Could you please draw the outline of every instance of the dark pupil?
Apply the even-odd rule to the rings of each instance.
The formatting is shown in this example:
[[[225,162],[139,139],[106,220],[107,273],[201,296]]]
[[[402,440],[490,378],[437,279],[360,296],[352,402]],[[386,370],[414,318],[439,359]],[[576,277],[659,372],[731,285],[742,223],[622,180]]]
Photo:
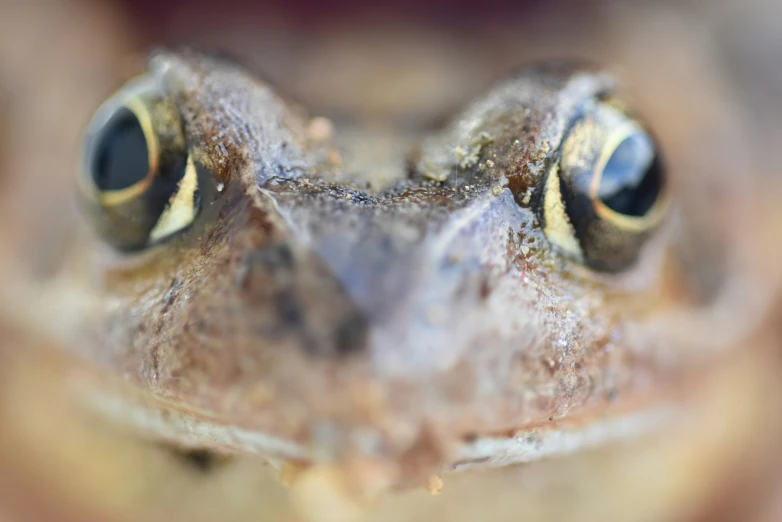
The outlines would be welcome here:
[[[118,111],[106,125],[100,137],[96,152],[96,159],[93,171],[94,180],[98,188],[103,191],[113,191],[127,188],[137,183],[146,177],[149,169],[148,151],[145,136],[138,120],[133,112],[124,108]]]
[[[651,209],[658,197],[663,183],[660,161],[650,137],[646,133],[638,132],[633,134],[620,143],[605,166],[598,191],[598,196],[603,203],[616,212],[631,216],[642,217]]]

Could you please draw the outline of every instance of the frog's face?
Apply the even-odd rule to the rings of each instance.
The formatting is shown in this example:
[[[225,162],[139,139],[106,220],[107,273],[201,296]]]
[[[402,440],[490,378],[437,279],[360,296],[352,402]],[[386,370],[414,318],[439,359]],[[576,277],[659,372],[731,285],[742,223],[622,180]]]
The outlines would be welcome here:
[[[535,425],[639,395],[661,369],[655,349],[671,343],[664,335],[650,336],[644,325],[661,309],[693,299],[679,284],[680,271],[671,247],[670,190],[661,156],[649,131],[627,111],[607,74],[571,67],[535,68],[504,80],[454,118],[448,127],[416,140],[390,166],[399,176],[379,180],[374,170],[388,172],[386,163],[354,170],[346,152],[362,145],[343,141],[326,120],[311,119],[236,66],[195,54],[163,54],[153,57],[148,73],[119,92],[99,111],[87,138],[82,188],[102,241],[121,253],[102,263],[95,301],[101,308],[81,346],[160,398],[214,426],[235,426],[234,435],[213,431],[193,443],[275,452],[291,457],[332,458],[352,452],[398,456],[428,444],[447,454],[462,440]]]

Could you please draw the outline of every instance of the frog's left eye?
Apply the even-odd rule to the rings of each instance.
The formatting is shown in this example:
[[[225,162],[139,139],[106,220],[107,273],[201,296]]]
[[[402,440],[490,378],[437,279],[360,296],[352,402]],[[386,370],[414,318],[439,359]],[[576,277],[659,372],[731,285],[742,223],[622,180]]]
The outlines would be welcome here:
[[[181,123],[174,102],[163,95],[150,78],[142,77],[128,84],[97,111],[89,128],[85,141],[83,168],[80,187],[92,210],[93,221],[100,235],[108,242],[121,250],[130,251],[137,250],[162,241],[191,224],[195,218],[199,207],[198,179],[194,163],[187,153]]]
[[[662,220],[668,205],[663,166],[654,141],[640,123],[625,113],[614,101],[593,99],[586,103],[573,121],[562,143],[559,161],[550,171],[544,188],[543,207],[544,230],[549,239],[565,253],[597,270],[613,272],[626,268],[635,261],[644,243]]]

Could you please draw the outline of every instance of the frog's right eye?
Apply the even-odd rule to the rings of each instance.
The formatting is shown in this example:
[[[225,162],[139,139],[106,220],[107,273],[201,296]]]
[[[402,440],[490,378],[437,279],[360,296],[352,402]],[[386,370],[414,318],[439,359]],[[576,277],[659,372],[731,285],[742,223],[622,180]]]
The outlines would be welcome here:
[[[149,77],[142,77],[128,84],[97,111],[88,130],[85,142],[81,190],[91,209],[92,218],[98,233],[109,243],[121,250],[135,251],[160,242],[189,226],[195,218],[199,207],[198,179],[193,161],[188,157],[181,122],[175,105],[171,99],[163,95]]]
[[[624,111],[615,99],[592,99],[585,102],[571,123],[560,148],[559,159],[547,175],[542,208],[545,232],[549,240],[569,257],[602,272],[619,272],[631,266],[637,259],[641,249],[666,214],[669,202],[662,160],[652,137],[637,120]]]

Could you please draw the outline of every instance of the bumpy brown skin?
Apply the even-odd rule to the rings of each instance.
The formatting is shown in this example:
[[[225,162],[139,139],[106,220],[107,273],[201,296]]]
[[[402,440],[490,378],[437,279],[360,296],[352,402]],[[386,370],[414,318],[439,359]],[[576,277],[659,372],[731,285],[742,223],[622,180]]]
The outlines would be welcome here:
[[[271,435],[301,445],[278,449],[282,457],[327,460],[358,456],[423,459],[426,473],[448,464],[461,440],[586,416],[611,404],[626,405],[678,371],[657,363],[657,346],[672,347],[667,339],[633,334],[658,309],[691,300],[664,267],[673,265],[664,229],[647,246],[641,262],[622,275],[597,274],[554,251],[542,232],[537,211],[544,176],[555,161],[564,130],[582,101],[613,90],[612,80],[603,73],[567,66],[532,68],[501,81],[444,127],[424,137],[402,137],[411,144],[395,161],[393,180],[349,157],[361,144],[342,142],[339,129],[328,140],[315,139],[305,112],[281,99],[266,84],[222,60],[188,52],[153,56],[149,71],[175,100],[182,115],[188,148],[198,164],[203,210],[190,230],[133,262],[97,262],[98,279],[90,289],[96,315],[71,330],[74,349],[152,394],[165,408],[201,419]],[[198,444],[226,449],[248,449],[205,438]],[[473,161],[460,162],[459,149],[478,152]],[[106,250],[94,237],[95,252]]]

